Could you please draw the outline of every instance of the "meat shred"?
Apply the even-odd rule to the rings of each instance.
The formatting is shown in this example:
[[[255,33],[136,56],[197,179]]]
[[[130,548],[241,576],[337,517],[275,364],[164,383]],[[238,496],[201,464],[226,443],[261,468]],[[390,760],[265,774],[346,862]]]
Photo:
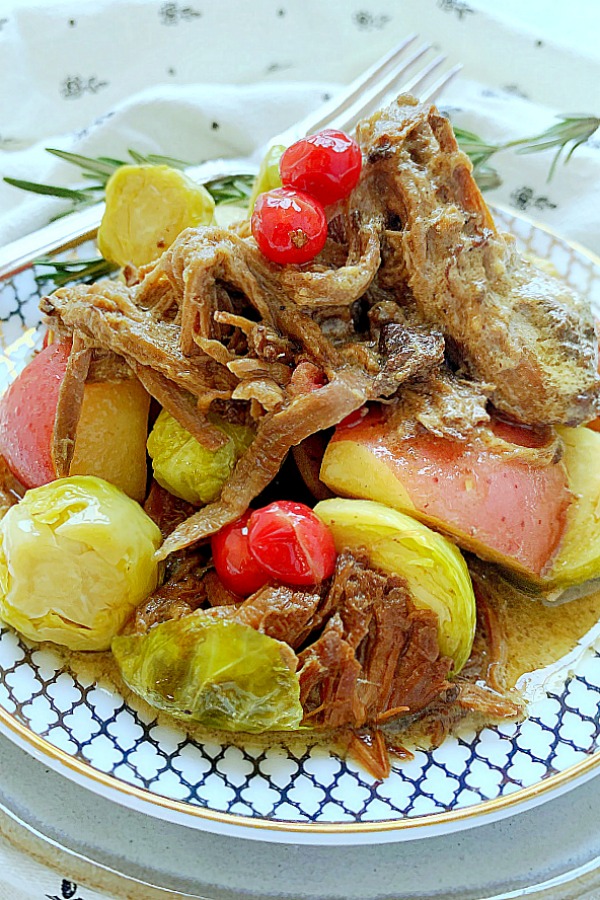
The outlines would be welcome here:
[[[314,433],[330,428],[368,401],[396,399],[410,420],[437,434],[460,436],[486,419],[485,405],[488,395],[499,408],[527,423],[579,423],[595,416],[600,385],[594,324],[588,305],[565,286],[518,257],[511,239],[498,233],[449,124],[434,108],[404,97],[357,126],[357,136],[366,160],[360,182],[350,198],[333,211],[326,250],[308,267],[277,266],[263,257],[246,229],[198,228],[185,230],[157,261],[139,270],[129,286],[106,281],[94,285],[65,288],[42,300],[42,309],[55,332],[74,336],[70,368],[74,399],[63,408],[54,444],[61,471],[67,470],[89,352],[112,353],[127,364],[156,399],[201,443],[215,450],[225,438],[206,418],[212,403],[231,403],[256,425],[256,439],[239,461],[220,498],[175,527],[160,552],[163,558],[214,533],[239,516],[276,475],[289,451]],[[473,380],[459,381],[445,366],[446,356]]]
[[[282,642],[297,652],[297,667],[305,724],[322,730],[372,728],[414,718],[439,704],[447,717],[451,708],[456,719],[468,710],[487,711],[492,719],[518,715],[519,709],[498,689],[483,689],[468,679],[448,681],[453,661],[439,652],[437,615],[428,609],[417,609],[402,579],[372,570],[365,556],[345,551],[339,555],[333,577],[313,590],[302,590],[271,583],[244,600],[227,591],[205,561],[188,551],[178,562],[167,581],[139,607],[127,630],[143,633],[157,623],[191,614],[198,609],[218,619],[232,619]]]
[[[65,288],[42,300],[41,308],[54,332],[73,341],[51,447],[58,474],[68,474],[85,380],[108,370],[139,379],[153,398],[205,447],[216,451],[226,438],[210,421],[209,412],[253,426],[256,435],[215,501],[198,510],[153,484],[145,507],[165,537],[159,556],[167,561],[165,582],[137,611],[127,628],[142,633],[162,621],[201,610],[216,618],[232,618],[283,642],[296,654],[305,724],[321,729],[347,729],[349,748],[382,777],[390,769],[386,745],[408,754],[387,729],[423,717],[435,742],[468,710],[492,718],[519,716],[521,707],[502,690],[502,641],[492,611],[481,600],[479,645],[459,677],[450,679],[452,661],[439,653],[437,615],[416,605],[403,581],[372,570],[363,558],[342,552],[331,581],[307,592],[271,583],[244,601],[227,591],[216,577],[202,542],[244,513],[279,472],[290,451],[316,497],[328,495],[318,476],[326,432],[368,402],[377,402],[398,439],[425,432],[454,440],[474,439],[486,446],[501,442],[490,425],[490,405],[548,438],[528,448],[502,443],[502,450],[543,466],[561,450],[551,424],[578,425],[597,416],[600,392],[595,325],[588,304],[569,288],[519,256],[513,239],[498,232],[447,120],[433,107],[403,96],[356,128],[365,166],[353,195],[329,210],[329,236],[323,252],[309,266],[279,266],[268,262],[255,245],[247,223],[235,229],[204,227],[185,230],[158,260],[128,275],[127,284],[110,281]]]

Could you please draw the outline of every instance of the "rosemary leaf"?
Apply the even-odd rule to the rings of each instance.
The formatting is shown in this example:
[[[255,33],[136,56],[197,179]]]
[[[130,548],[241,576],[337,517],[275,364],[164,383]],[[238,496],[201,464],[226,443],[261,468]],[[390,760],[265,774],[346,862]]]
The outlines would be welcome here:
[[[499,145],[486,142],[474,133],[455,126],[454,133],[461,148],[473,161],[473,157],[487,159],[497,151]]]
[[[486,164],[475,166],[473,173],[478,187],[483,191],[495,189],[502,184],[502,180],[497,170],[491,166]]]
[[[101,156],[97,158],[99,161],[111,164],[116,168],[117,168],[123,165],[128,165],[127,161],[115,159],[110,157]]]
[[[92,158],[52,148],[46,148],[47,152],[64,160],[80,167],[82,173],[88,177],[91,175],[100,176],[104,182],[108,179],[115,169],[124,164],[122,161],[99,158]]]
[[[247,205],[252,192],[254,177],[253,175],[244,174],[242,175],[230,176],[214,179],[204,183],[204,187],[208,190],[217,205],[230,204],[234,204]]]
[[[90,192],[104,189],[101,185],[78,189],[73,189],[57,186],[48,185],[7,177],[6,176],[3,180],[10,185],[30,192],[74,200],[84,202],[89,200],[90,196]]]
[[[51,270],[47,272],[36,273],[35,278],[36,282],[41,285],[51,282],[58,288],[72,282],[91,282],[108,275],[117,270],[119,267],[101,257],[86,259],[60,260],[56,259],[51,256],[44,256],[33,261],[34,267],[47,267]]]
[[[88,208],[97,204],[101,198],[99,197],[90,197],[84,201],[79,202],[75,202],[69,207],[58,212],[50,217],[49,222],[53,222],[72,214],[73,213]]]
[[[137,151],[128,148],[128,152],[132,159],[134,163],[139,164],[147,164],[147,157]]]
[[[145,157],[146,164],[157,165],[166,165],[180,170],[184,170],[191,167],[191,163],[172,157],[153,154],[150,154]]]
[[[166,165],[176,169],[183,170],[188,168],[193,164],[173,157],[155,154],[145,154],[130,148],[128,152],[133,161],[139,165]]]

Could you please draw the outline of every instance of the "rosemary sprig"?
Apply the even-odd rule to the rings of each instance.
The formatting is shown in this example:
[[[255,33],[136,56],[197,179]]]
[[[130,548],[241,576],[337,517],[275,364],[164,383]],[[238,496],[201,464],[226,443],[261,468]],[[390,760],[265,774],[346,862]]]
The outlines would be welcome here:
[[[588,141],[600,126],[600,118],[592,116],[575,114],[566,114],[559,117],[560,121],[539,134],[496,144],[485,142],[472,132],[456,127],[454,129],[459,145],[470,158],[473,164],[475,177],[482,190],[499,186],[501,180],[496,170],[488,164],[491,157],[501,151],[511,149],[521,154],[535,153],[557,148],[546,179],[550,181],[554,175],[560,158],[565,152],[564,163],[568,162],[577,148]]]
[[[57,288],[75,281],[89,283],[106,276],[117,270],[118,266],[100,256],[87,259],[59,260],[51,256],[44,256],[33,260],[33,266],[38,267],[48,267],[49,271],[36,273],[35,278],[37,284],[42,287],[48,282],[52,282]]]
[[[84,167],[80,161],[86,161],[83,176],[87,178],[93,177],[98,183],[78,189],[71,189],[55,185],[49,185],[8,177],[4,178],[5,183],[30,192],[72,200],[72,208],[67,211],[70,212],[99,201],[104,193],[106,182],[118,166],[126,163],[114,161],[109,167],[108,161],[102,158],[90,159],[48,148],[48,152],[61,157]]]
[[[71,199],[75,205],[93,203],[98,202],[98,195],[96,192],[105,190],[103,185],[96,185],[85,188],[75,189],[26,181],[14,178],[7,177],[3,180],[9,184],[16,187],[30,192],[62,198]]]
[[[230,176],[214,179],[204,183],[204,187],[208,190],[217,205],[232,204],[247,205],[251,194],[255,176],[247,174],[240,174],[242,175]]]
[[[52,148],[46,148],[48,152],[80,168],[82,178],[95,182],[87,186],[75,189],[6,177],[4,181],[13,186],[31,192],[71,200],[71,206],[66,210],[53,217],[53,220],[96,203],[103,198],[107,182],[111,176],[121,166],[133,163],[141,165],[165,165],[181,170],[189,168],[191,163],[172,157],[154,154],[143,154],[133,149],[128,150],[130,160],[125,160],[102,156],[94,158]],[[211,180],[204,185],[217,204],[230,203],[247,203],[252,189],[253,175],[239,175]]]
[[[487,142],[473,132],[458,127],[454,129],[459,145],[472,161],[475,179],[482,190],[490,190],[502,184],[499,174],[489,160],[501,151],[513,149],[518,153],[527,154],[557,148],[548,172],[548,182],[554,176],[558,162],[563,155],[565,164],[569,161],[576,149],[590,139],[600,126],[600,118],[582,114],[567,114],[559,117],[560,121],[539,134],[502,143]],[[133,149],[128,149],[129,161],[102,156],[94,158],[47,147],[48,152],[79,168],[83,179],[93,182],[78,189],[49,185],[6,177],[5,182],[23,190],[71,201],[71,206],[55,218],[96,203],[103,197],[107,181],[119,167],[127,164],[166,165],[182,170],[189,168],[192,164],[176,158],[154,154],[143,154]],[[101,257],[84,260],[58,261],[51,257],[44,257],[34,262],[36,266],[48,267],[49,272],[36,275],[39,282],[53,281],[57,287],[75,280],[89,281],[111,273],[116,267]],[[238,175],[210,180],[204,185],[217,204],[247,204],[251,195],[254,178],[249,175]]]
[[[551,165],[548,176],[548,182],[552,178],[561,155],[565,152],[564,165],[568,162],[577,148],[588,141],[600,126],[600,118],[583,114],[567,114],[559,117],[561,121],[538,135],[527,139],[518,139],[504,144],[505,148],[517,147],[517,153],[526,154],[554,148],[558,148]]]
[[[70,163],[78,166],[85,177],[92,177],[98,180],[101,186],[105,186],[108,179],[114,172],[120,166],[128,164],[128,161],[120,160],[107,157],[100,157],[94,158],[68,152],[52,148],[46,148],[47,152]]]

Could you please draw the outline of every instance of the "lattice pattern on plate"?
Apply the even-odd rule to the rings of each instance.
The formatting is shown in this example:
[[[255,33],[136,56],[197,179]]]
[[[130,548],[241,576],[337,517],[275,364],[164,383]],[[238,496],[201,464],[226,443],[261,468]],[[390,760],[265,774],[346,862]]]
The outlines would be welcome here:
[[[0,632],[1,706],[48,742],[114,777],[158,795],[245,817],[269,818],[286,821],[339,822],[377,821],[406,816],[423,816],[472,805],[521,789],[572,765],[599,749],[600,656],[590,655],[567,685],[535,704],[528,721],[454,736],[431,753],[417,752],[413,761],[395,763],[391,776],[383,783],[374,782],[358,767],[298,741],[290,748],[266,747],[250,742],[241,747],[194,741],[179,728],[128,704],[109,682],[72,671],[55,651],[26,643],[6,627]]]
[[[94,679],[91,666],[70,668],[57,651],[28,644],[7,627],[0,630],[0,705],[12,718],[55,747],[115,778],[115,784],[133,784],[148,794],[238,816],[240,822],[265,818],[290,823],[371,823],[479,806],[481,802],[521,791],[600,752],[600,654],[593,644],[573,662],[570,680],[540,692],[530,707],[530,718],[522,723],[461,733],[430,753],[418,751],[411,762],[395,762],[391,776],[384,783],[376,783],[357,766],[297,739],[289,747],[265,746],[250,741],[239,747],[195,740],[175,723],[157,717],[142,704],[128,703],[108,680]],[[0,314],[4,355],[0,360],[0,386],[7,383],[21,367],[41,338],[35,329],[38,291],[31,269],[5,283],[0,290]],[[600,272],[593,262],[557,237],[505,212],[497,217],[528,251],[550,260],[572,285],[590,296],[600,309]]]

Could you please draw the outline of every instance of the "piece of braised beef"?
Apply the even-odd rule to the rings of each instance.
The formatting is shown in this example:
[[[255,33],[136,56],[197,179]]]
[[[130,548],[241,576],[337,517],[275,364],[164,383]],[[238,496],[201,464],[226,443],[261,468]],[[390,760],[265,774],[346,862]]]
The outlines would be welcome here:
[[[452,664],[452,659],[440,655],[437,636],[437,617],[432,611],[416,609],[402,580],[373,571],[364,560],[345,552],[340,555],[327,599],[332,613],[321,635],[300,654],[298,671],[306,722],[316,727],[335,728],[343,725],[357,727],[420,711],[438,696],[451,687],[447,680]]]

